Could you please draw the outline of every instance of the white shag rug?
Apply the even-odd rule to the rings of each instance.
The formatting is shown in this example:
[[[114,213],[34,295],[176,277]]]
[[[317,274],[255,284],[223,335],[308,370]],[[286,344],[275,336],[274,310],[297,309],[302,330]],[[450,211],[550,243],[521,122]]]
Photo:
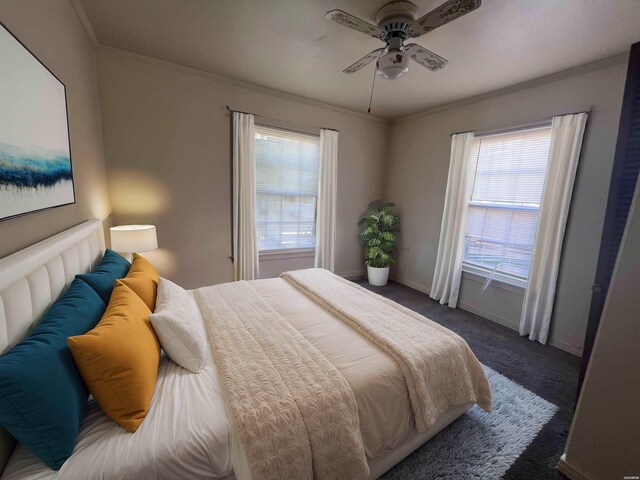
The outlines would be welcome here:
[[[504,376],[485,366],[484,368],[491,386],[493,397],[493,412],[487,413],[475,405],[465,414],[383,476],[384,480],[480,479],[500,479],[533,440],[541,429],[557,411],[557,407]]]

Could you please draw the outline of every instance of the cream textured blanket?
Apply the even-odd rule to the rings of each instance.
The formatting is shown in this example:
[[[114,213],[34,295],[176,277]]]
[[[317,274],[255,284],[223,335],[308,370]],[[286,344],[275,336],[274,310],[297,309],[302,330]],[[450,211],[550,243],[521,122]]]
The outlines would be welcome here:
[[[487,411],[491,411],[491,394],[490,387],[481,365],[465,341],[453,332],[400,305],[320,268],[282,273],[282,277],[315,302],[333,314],[395,359],[403,371],[417,428],[422,433],[432,425],[438,416],[455,406],[475,402]]]
[[[360,432],[357,405],[351,389],[343,377],[316,348],[265,302],[248,282],[235,282],[197,289],[195,294],[204,318],[225,397],[229,416],[239,437],[254,480],[271,479],[275,480],[332,479],[363,479],[369,472]]]

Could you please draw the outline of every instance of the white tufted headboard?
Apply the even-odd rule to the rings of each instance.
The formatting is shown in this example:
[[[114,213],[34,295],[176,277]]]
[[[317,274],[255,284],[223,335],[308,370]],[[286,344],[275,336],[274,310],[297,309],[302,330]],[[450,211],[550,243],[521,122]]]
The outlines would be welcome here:
[[[0,260],[0,355],[24,339],[38,323],[45,312],[71,282],[77,273],[86,273],[98,263],[104,252],[104,236],[102,222],[96,219],[92,219],[4,258]],[[0,472],[1,472],[13,448],[15,441],[4,429],[0,428]]]

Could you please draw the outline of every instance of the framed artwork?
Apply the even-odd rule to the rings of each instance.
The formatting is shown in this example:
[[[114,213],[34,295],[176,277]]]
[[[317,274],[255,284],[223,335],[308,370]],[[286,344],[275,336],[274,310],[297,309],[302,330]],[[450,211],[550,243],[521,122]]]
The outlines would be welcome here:
[[[65,85],[20,42],[5,26],[0,23],[0,220],[41,210],[75,203]]]

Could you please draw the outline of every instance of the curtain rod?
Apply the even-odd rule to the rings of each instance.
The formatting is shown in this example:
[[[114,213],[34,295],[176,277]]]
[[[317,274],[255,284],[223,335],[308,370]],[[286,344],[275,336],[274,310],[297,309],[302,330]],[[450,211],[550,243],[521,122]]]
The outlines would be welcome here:
[[[286,123],[289,123],[293,125],[299,125],[304,127],[325,130],[329,130],[334,131],[339,133],[339,130],[331,128],[323,127],[316,126],[298,123],[288,121],[256,114],[249,112],[240,111],[231,109],[227,104],[226,109],[231,113],[238,113],[254,115],[256,117],[273,120]]]
[[[555,116],[576,115],[582,113],[590,114],[592,110],[587,110],[561,114],[554,116],[547,120],[543,120],[526,124],[492,130],[477,132],[475,132],[475,136],[484,136],[496,134],[505,133],[516,130],[530,128],[528,127],[535,128],[533,127],[549,124]],[[468,130],[466,131],[454,132],[449,135],[452,136],[458,134],[467,133],[472,131]]]

